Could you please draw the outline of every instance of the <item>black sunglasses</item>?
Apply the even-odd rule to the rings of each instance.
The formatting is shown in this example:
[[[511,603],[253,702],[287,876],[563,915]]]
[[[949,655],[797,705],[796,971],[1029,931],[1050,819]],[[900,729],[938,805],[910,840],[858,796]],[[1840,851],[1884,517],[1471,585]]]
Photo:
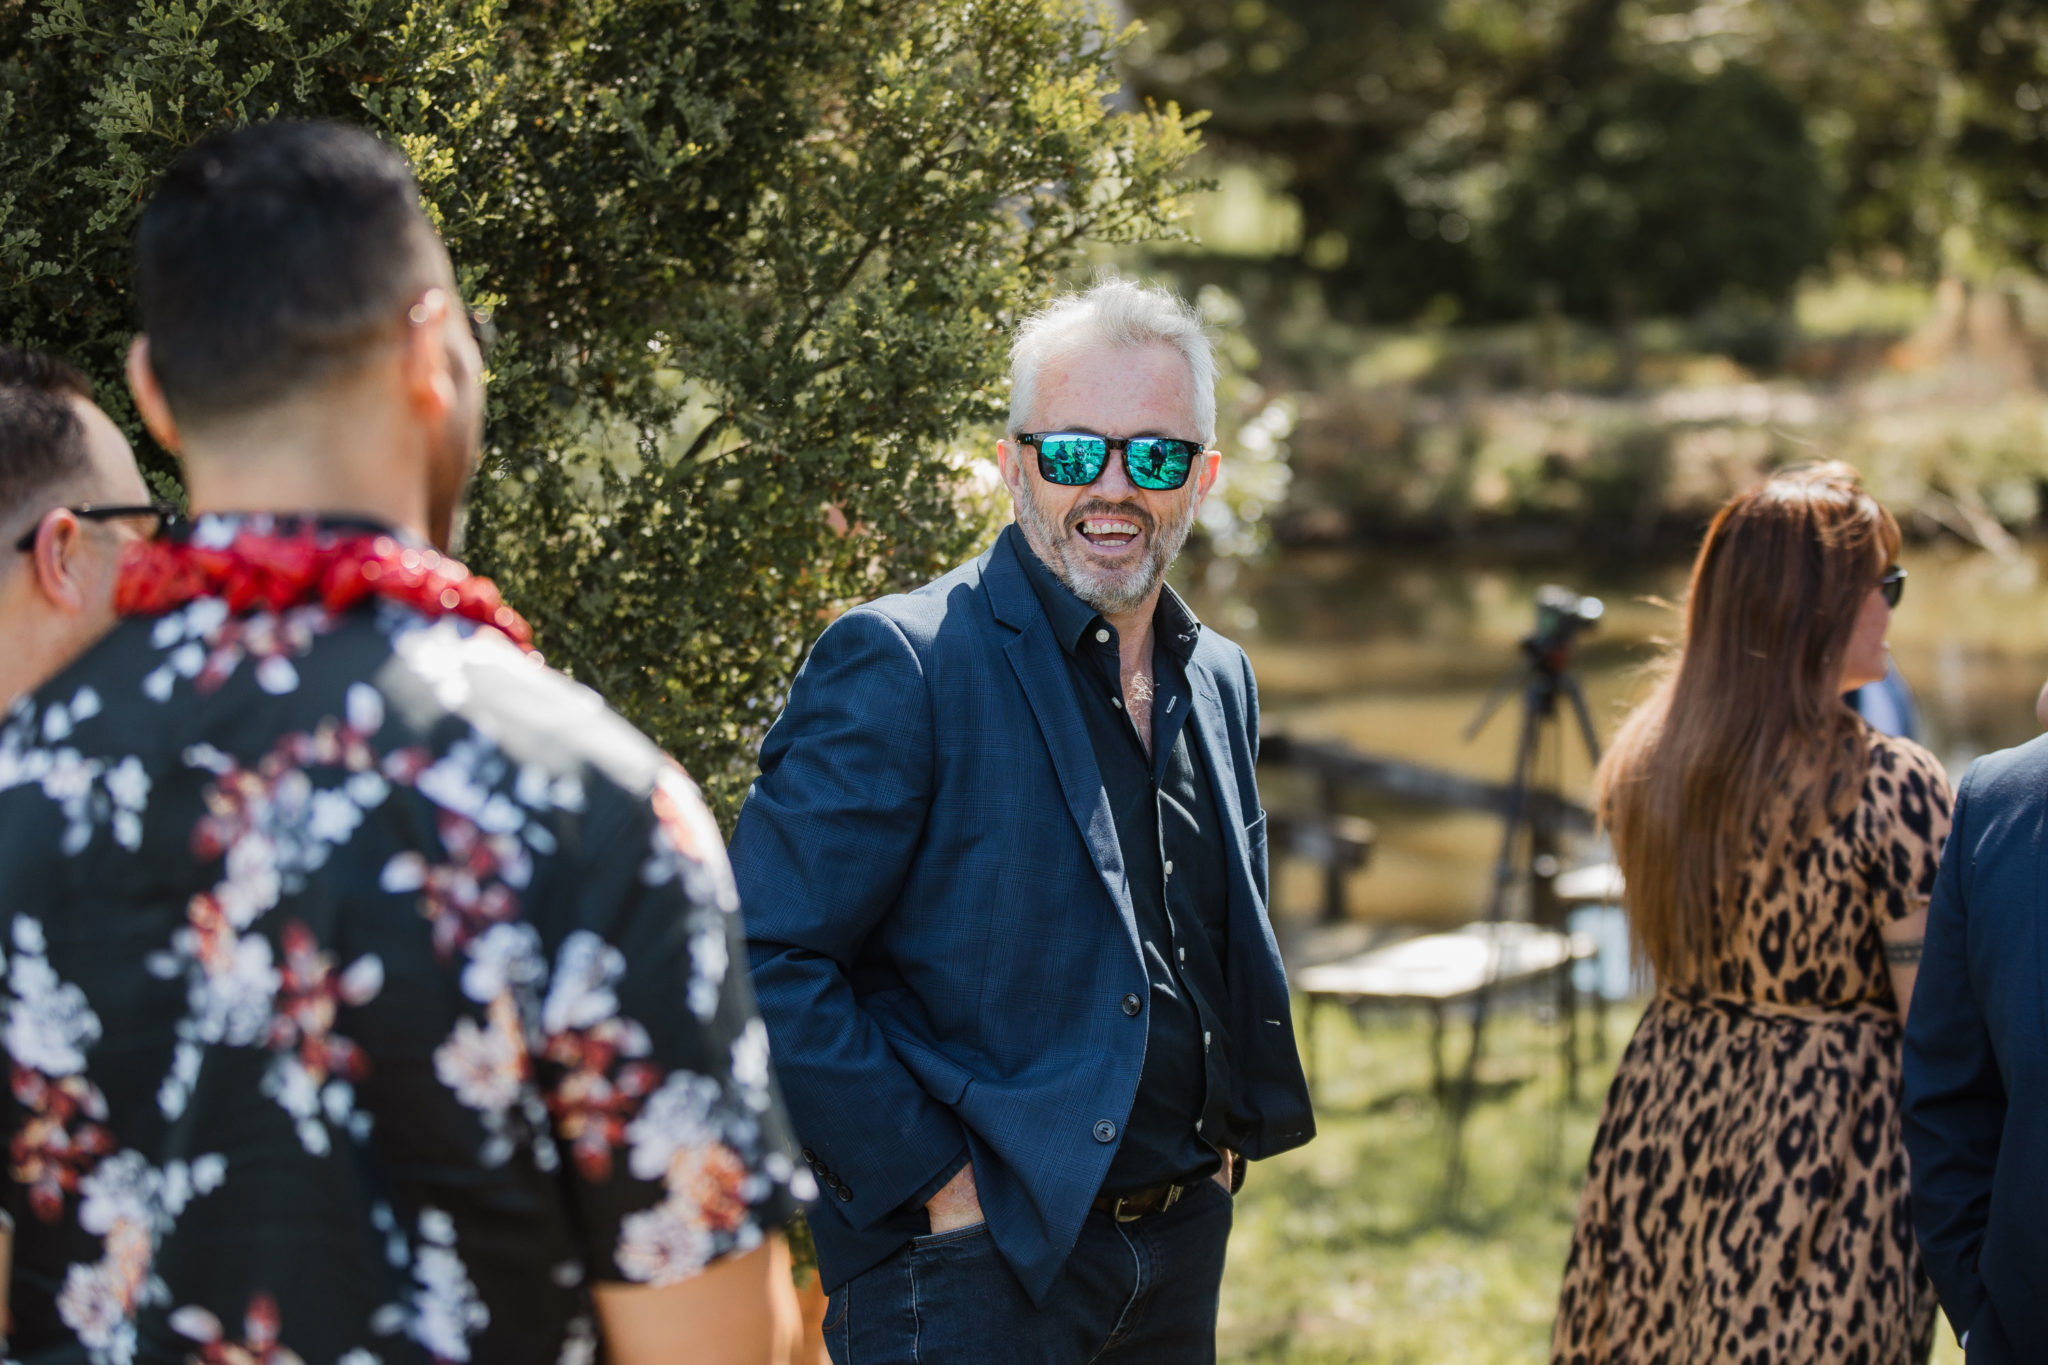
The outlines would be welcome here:
[[[1882,575],[1879,581],[1878,588],[1888,606],[1896,608],[1901,600],[1907,576],[1906,570],[1898,566],[1893,566]]]
[[[150,533],[152,537],[179,519],[180,511],[175,504],[158,501],[145,504],[116,504],[102,505],[86,504],[66,509],[79,520],[98,521],[129,517],[154,517],[157,523]],[[31,552],[34,548],[42,520],[40,516],[35,524],[16,541],[15,548],[18,552]]]
[[[1150,491],[1169,491],[1182,487],[1203,447],[1200,442],[1173,438],[1153,437],[1116,438],[1084,433],[1019,433],[1016,440],[1037,450],[1040,474],[1049,482],[1065,486],[1088,486],[1101,476],[1110,454],[1121,452],[1131,484]]]

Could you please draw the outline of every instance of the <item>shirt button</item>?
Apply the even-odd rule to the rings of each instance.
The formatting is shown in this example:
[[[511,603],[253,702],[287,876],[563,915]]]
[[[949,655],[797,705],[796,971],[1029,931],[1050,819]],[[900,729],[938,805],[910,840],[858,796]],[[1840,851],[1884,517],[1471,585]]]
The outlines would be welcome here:
[[[1186,951],[1184,947],[1182,947],[1177,950],[1179,961],[1183,963],[1185,962]]]
[[[1120,709],[1122,708],[1124,704],[1122,699],[1119,697],[1112,697],[1112,705]]]
[[[1107,1119],[1098,1121],[1094,1126],[1093,1135],[1098,1142],[1106,1144],[1114,1140],[1117,1132],[1116,1125]]]
[[[1105,643],[1109,641],[1110,637],[1110,632],[1106,629],[1098,629],[1095,633],[1094,639],[1099,643]]]
[[[1208,1031],[1204,1031],[1204,1044],[1205,1052],[1210,1047],[1211,1041],[1211,1033]]]
[[[1169,859],[1164,862],[1164,871],[1165,875],[1170,877],[1172,875],[1174,868],[1173,862]]]
[[[1142,1011],[1142,1002],[1139,996],[1133,992],[1123,997],[1122,1006],[1124,1013],[1128,1016],[1135,1017]]]

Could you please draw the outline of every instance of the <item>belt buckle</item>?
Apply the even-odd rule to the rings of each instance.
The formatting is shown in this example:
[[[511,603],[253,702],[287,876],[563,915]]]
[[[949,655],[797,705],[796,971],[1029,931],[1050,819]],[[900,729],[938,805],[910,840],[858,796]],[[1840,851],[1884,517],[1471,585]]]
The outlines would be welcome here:
[[[1164,1186],[1164,1193],[1154,1207],[1125,1212],[1125,1206],[1136,1201],[1140,1196],[1118,1197],[1111,1210],[1114,1221],[1121,1223],[1133,1222],[1151,1213],[1162,1213],[1170,1209],[1185,1192],[1188,1186],[1175,1183]]]

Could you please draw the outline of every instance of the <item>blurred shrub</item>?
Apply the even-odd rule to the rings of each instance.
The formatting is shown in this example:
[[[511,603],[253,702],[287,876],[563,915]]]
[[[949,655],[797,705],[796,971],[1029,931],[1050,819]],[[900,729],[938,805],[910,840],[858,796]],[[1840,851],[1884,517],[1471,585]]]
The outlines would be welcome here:
[[[17,0],[0,4],[0,318],[6,340],[68,352],[92,370],[123,420],[119,360],[132,324],[127,241],[153,179],[177,151],[214,127],[278,116],[342,118],[370,126],[409,153],[471,299],[493,307],[505,342],[492,361],[489,451],[469,516],[467,553],[534,620],[548,656],[594,686],[691,766],[729,816],[753,751],[808,641],[846,603],[924,579],[969,553],[991,528],[949,438],[1002,411],[1005,331],[1088,239],[1122,243],[1171,232],[1196,135],[1175,108],[1105,112],[1125,35],[1084,6],[1024,0]]]
[[[1829,240],[1818,159],[1798,106],[1760,71],[1732,64],[1708,77],[1652,69],[1606,86],[1594,98],[1566,110],[1521,162],[1497,230],[1498,288],[1525,297],[1539,281],[1556,285],[1566,308],[1582,315],[1681,313],[1746,299],[1774,311],[1788,301],[1802,272],[1821,261]],[[1741,343],[1756,350],[1755,323]]]

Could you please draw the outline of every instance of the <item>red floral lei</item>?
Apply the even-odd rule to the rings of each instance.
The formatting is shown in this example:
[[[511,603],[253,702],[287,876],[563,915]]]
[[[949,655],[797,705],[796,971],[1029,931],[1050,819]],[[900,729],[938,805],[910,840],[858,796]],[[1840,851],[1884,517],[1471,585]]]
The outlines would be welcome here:
[[[232,612],[276,611],[316,603],[337,614],[374,595],[402,604],[431,617],[457,615],[498,630],[522,648],[531,650],[531,629],[489,579],[472,574],[464,565],[431,549],[404,545],[392,535],[322,526],[303,520],[243,525],[225,547],[203,546],[182,535],[132,544],[124,551],[116,592],[115,607],[121,615],[159,615],[202,597],[222,597]]]

